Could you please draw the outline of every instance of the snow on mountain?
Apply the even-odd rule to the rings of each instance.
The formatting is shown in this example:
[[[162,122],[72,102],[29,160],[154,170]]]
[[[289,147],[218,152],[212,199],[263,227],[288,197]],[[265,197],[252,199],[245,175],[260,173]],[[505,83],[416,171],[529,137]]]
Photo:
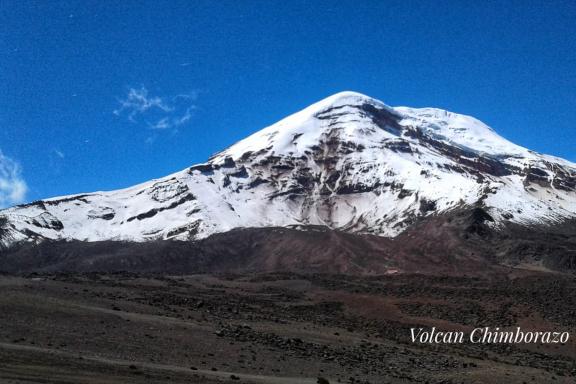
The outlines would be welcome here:
[[[322,225],[350,232],[395,236],[423,217],[469,206],[482,206],[493,219],[492,226],[499,226],[509,221],[523,225],[552,223],[576,217],[576,164],[555,157],[538,154],[509,142],[483,123],[471,117],[431,108],[390,107],[379,101],[358,93],[342,92],[327,98],[256,133],[215,155],[206,162],[165,177],[122,190],[84,194],[43,200],[0,211],[0,245],[7,246],[22,241],[40,241],[44,239],[111,240],[196,239],[239,227]]]

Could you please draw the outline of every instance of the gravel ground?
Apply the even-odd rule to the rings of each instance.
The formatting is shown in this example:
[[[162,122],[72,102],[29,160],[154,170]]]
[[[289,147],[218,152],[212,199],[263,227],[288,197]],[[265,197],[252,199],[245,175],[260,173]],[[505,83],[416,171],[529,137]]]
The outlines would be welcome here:
[[[568,276],[539,273],[493,279],[410,275],[375,277],[281,274],[219,276],[201,275],[178,277],[91,273],[0,277],[0,383],[268,383],[273,384],[340,383],[576,383],[576,294],[576,280]],[[573,337],[566,345],[477,345],[469,344],[435,345],[411,343],[410,327],[468,331],[476,327],[517,327],[527,330],[566,330]]]

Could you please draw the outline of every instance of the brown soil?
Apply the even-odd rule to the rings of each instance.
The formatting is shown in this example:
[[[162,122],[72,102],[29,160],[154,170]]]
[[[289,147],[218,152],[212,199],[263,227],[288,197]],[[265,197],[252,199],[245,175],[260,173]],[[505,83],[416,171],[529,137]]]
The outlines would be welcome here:
[[[569,276],[534,273],[512,278],[429,277],[420,275],[398,275],[382,277],[357,277],[337,275],[300,275],[291,273],[225,276],[201,275],[170,277],[159,277],[131,274],[77,274],[0,276],[0,383],[264,383],[277,384],[316,383],[321,376],[331,383],[576,383],[576,345],[572,339],[565,345],[423,345],[410,342],[410,327],[420,326],[451,330],[468,330],[474,327],[521,326],[526,330],[568,330],[575,339],[576,280]]]

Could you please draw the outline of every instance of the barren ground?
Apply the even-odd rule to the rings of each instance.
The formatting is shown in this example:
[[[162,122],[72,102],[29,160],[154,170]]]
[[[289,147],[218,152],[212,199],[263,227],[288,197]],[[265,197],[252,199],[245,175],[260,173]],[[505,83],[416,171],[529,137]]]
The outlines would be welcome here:
[[[570,277],[533,272],[529,275],[491,279],[398,275],[382,277],[355,277],[331,275],[272,274],[232,276],[199,275],[179,277],[161,277],[127,274],[78,274],[11,276],[0,276],[0,383],[262,383],[279,384],[316,383],[321,376],[331,383],[576,383],[576,280]],[[410,343],[410,330],[412,326],[436,327],[447,330],[470,330],[475,327],[512,327],[520,324],[524,330],[569,330],[572,338],[567,345],[423,345]]]

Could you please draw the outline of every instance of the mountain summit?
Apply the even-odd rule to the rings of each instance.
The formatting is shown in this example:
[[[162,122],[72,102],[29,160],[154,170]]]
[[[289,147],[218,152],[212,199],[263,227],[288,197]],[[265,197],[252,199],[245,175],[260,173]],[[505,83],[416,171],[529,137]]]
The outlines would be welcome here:
[[[24,242],[41,242],[47,239],[94,241],[106,240],[143,241],[163,239],[199,239],[236,228],[255,227],[295,227],[322,226],[350,233],[394,237],[425,219],[467,209],[478,209],[486,225],[496,229],[512,224],[520,226],[555,225],[576,217],[576,164],[555,157],[539,154],[509,142],[483,123],[471,117],[433,108],[390,107],[380,101],[355,92],[342,92],[329,97],[253,134],[212,157],[206,162],[165,177],[122,190],[91,193],[42,200],[0,211],[0,245],[5,248]]]

